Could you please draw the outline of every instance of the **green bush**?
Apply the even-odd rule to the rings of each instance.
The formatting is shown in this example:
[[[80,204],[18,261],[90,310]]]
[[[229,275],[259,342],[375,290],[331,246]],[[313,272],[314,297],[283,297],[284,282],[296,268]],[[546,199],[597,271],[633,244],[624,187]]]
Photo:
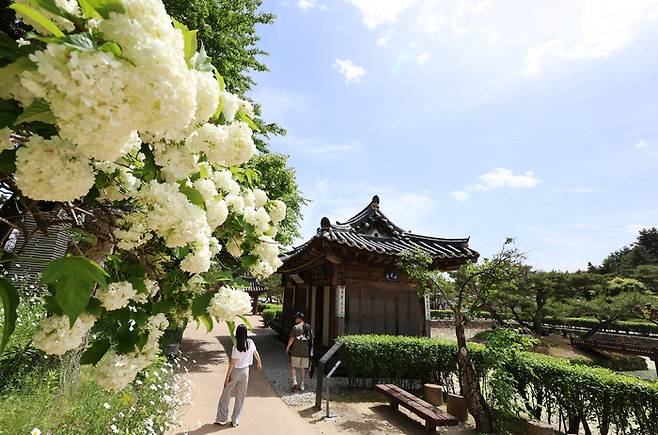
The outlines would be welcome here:
[[[268,304],[269,306],[264,309],[261,313],[265,324],[269,325],[272,320],[280,322],[282,321],[282,305],[278,304]]]
[[[11,337],[8,348],[0,356],[0,434],[29,434],[33,428],[39,428],[43,434],[90,434],[113,433],[113,424],[119,432],[135,434],[162,433],[178,421],[177,412],[185,398],[187,388],[174,372],[174,367],[162,359],[143,372],[134,383],[118,393],[104,391],[95,381],[94,368],[84,365],[78,375],[62,375],[69,366],[68,357],[45,356],[42,352],[31,346],[31,338],[45,312],[41,304],[35,299],[19,305],[18,319],[15,332]]]
[[[597,423],[601,432],[606,434],[612,424],[618,433],[652,435],[658,434],[658,383],[617,374],[607,369],[589,367],[579,363],[527,352],[519,352],[518,356],[507,362],[505,369],[515,381],[517,390],[515,400],[519,406],[536,419],[544,417],[555,420],[557,416],[582,415]],[[411,379],[423,382],[443,380],[449,385],[457,371],[455,342],[416,337],[372,336],[346,336],[339,339],[343,344],[341,357],[346,364],[346,369],[349,377],[370,379],[374,382],[400,382]],[[487,349],[483,346],[469,343],[469,350],[479,374],[482,378],[485,392],[491,393],[487,387]]]
[[[658,334],[658,325],[650,322],[638,320],[631,320],[627,321],[617,321],[608,327],[618,331],[645,334]],[[558,326],[562,325],[589,328],[593,328],[601,324],[599,321],[593,318],[583,317],[557,318],[550,317],[544,317],[544,324]]]

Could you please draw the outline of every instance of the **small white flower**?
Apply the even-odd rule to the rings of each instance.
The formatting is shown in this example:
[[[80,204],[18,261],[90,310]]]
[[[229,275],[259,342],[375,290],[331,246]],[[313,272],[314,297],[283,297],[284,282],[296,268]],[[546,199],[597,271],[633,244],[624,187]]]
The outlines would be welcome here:
[[[103,403],[103,406],[104,408],[109,410],[111,407],[112,406],[108,403],[107,402]]]
[[[41,431],[40,429],[35,427],[35,428],[32,429],[31,434],[32,435],[41,435]]]

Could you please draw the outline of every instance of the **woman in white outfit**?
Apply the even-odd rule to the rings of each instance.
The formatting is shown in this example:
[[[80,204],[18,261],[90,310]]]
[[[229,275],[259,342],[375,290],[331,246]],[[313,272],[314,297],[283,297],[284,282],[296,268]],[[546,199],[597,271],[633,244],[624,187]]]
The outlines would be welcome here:
[[[229,366],[222,394],[219,402],[215,424],[223,425],[229,423],[229,402],[231,397],[235,395],[235,400],[231,422],[234,427],[238,426],[247,390],[249,375],[249,368],[253,363],[253,358],[256,358],[258,372],[262,369],[262,364],[260,356],[253,341],[247,337],[247,328],[243,325],[239,325],[236,330],[236,346],[233,347]]]

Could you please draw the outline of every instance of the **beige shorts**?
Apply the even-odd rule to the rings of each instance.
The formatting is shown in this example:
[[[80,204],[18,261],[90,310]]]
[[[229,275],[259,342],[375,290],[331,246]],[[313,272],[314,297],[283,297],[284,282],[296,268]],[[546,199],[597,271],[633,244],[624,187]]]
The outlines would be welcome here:
[[[309,358],[291,356],[291,367],[296,368],[308,368],[309,366]]]

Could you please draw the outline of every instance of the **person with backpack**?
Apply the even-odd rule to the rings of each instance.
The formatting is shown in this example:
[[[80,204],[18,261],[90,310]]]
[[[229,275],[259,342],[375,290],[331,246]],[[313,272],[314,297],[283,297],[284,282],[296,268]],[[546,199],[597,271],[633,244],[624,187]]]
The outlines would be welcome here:
[[[304,321],[304,315],[298,312],[295,316],[295,324],[290,333],[288,343],[285,351],[290,354],[292,387],[293,391],[299,390],[303,392],[305,389],[305,383],[306,371],[309,367],[310,363],[310,359],[313,355],[313,333],[310,325]],[[297,369],[300,369],[300,376],[301,383],[297,384]]]

